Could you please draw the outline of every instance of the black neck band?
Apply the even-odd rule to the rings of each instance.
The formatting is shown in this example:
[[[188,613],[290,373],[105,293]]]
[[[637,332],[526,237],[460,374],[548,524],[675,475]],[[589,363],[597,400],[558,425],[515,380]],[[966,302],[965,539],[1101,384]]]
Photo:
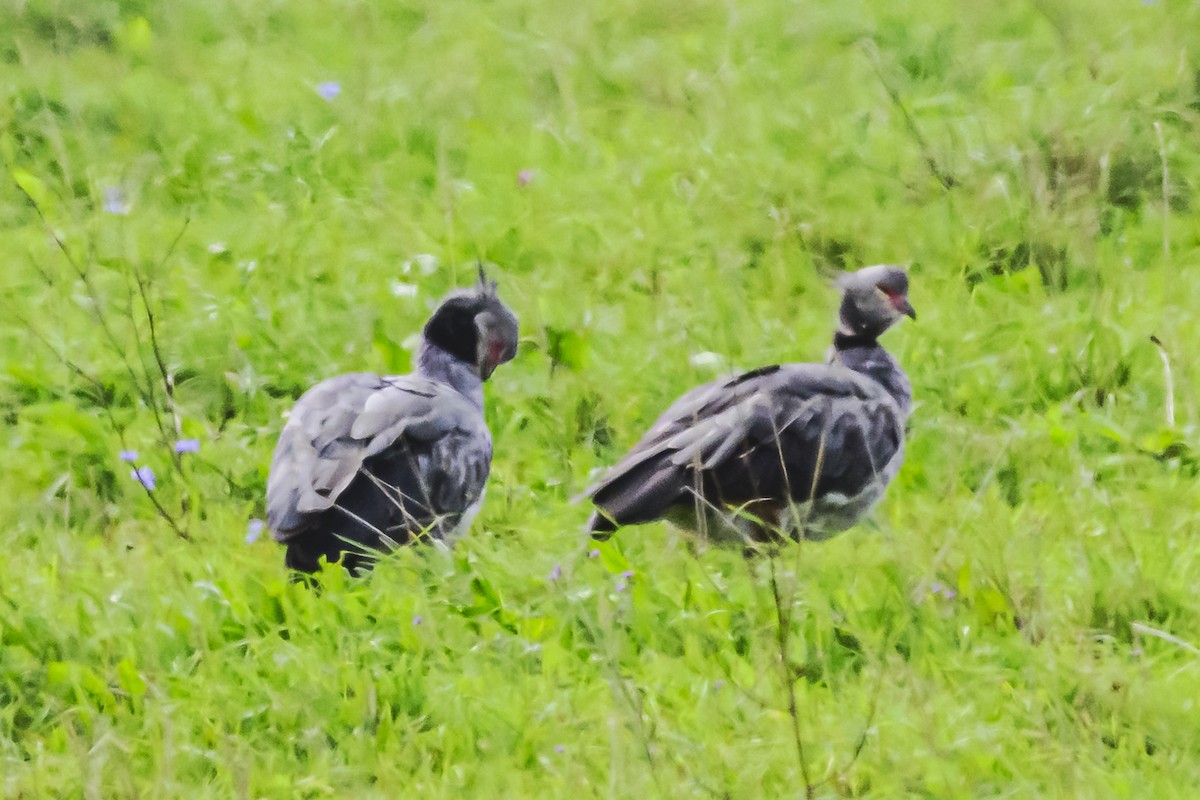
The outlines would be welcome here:
[[[858,348],[867,348],[877,346],[877,337],[866,335],[849,334],[839,330],[834,335],[834,345],[835,349],[841,351]]]

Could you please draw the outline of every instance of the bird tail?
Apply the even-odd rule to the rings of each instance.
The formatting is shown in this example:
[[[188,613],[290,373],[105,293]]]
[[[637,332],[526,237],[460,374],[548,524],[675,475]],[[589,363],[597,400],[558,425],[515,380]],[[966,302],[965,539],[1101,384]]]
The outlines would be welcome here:
[[[599,510],[595,510],[590,516],[586,524],[585,528],[592,538],[598,541],[607,541],[618,528],[618,524]]]

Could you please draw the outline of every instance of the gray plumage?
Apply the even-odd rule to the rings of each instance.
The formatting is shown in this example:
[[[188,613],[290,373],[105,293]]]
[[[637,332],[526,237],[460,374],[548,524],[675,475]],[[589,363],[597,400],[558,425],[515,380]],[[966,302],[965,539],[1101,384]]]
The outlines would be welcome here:
[[[295,570],[316,571],[322,556],[354,570],[369,566],[378,552],[425,537],[449,542],[465,530],[482,502],[492,456],[492,439],[483,417],[483,383],[497,366],[515,356],[518,323],[482,274],[475,290],[459,290],[445,297],[427,323],[415,373],[398,377],[356,372],[327,379],[306,392],[294,406],[276,447],[267,487],[267,522],[277,541],[287,545],[287,565]]]
[[[916,316],[907,300],[907,275],[900,269],[877,265],[842,276],[843,300],[829,363],[772,365],[697,387],[678,399],[614,469],[586,492],[597,508],[587,525],[594,537],[603,538],[620,526],[665,519],[707,538],[727,543],[772,542],[782,534],[790,538],[824,538],[854,525],[881,497],[903,461],[905,426],[911,404],[911,386],[903,371],[876,339],[902,316]]]

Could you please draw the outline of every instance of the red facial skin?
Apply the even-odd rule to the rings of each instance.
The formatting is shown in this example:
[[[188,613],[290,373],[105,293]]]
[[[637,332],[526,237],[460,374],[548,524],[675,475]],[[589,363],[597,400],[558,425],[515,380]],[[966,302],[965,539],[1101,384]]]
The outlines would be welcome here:
[[[899,312],[914,319],[916,318],[915,311],[909,303],[907,296],[904,294],[896,292],[880,287],[880,288],[888,298],[893,307]]]

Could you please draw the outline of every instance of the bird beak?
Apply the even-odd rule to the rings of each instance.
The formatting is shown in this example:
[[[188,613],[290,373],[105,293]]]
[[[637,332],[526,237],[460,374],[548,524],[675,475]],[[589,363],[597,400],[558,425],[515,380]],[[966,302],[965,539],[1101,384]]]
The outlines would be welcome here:
[[[512,360],[515,355],[515,351],[509,351],[503,340],[485,336],[480,349],[478,359],[478,367],[481,379],[487,381],[496,368],[501,364]]]
[[[909,317],[915,321],[917,317],[915,310],[909,302],[907,296],[901,296],[895,302],[895,308],[901,313]]]

